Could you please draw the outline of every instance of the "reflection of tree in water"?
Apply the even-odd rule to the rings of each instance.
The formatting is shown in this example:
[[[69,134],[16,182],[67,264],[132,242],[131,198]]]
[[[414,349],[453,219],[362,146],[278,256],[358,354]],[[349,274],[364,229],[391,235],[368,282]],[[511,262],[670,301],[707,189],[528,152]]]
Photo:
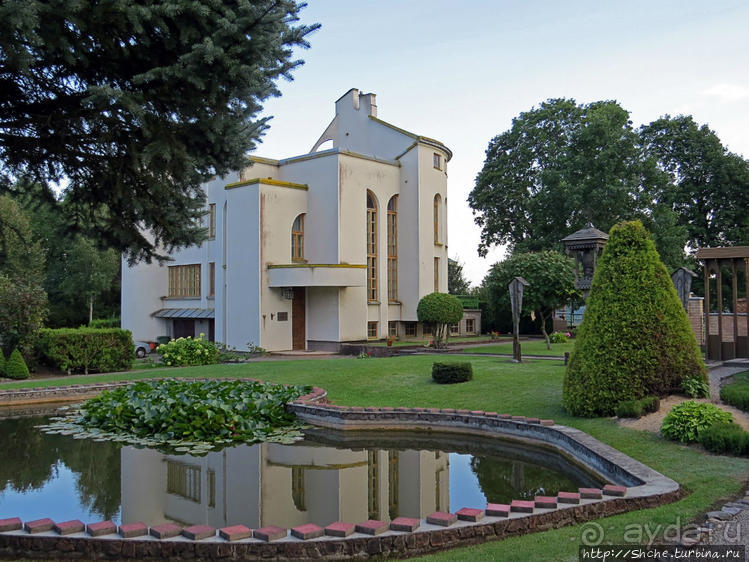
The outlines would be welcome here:
[[[40,488],[56,475],[58,463],[62,462],[74,473],[81,504],[107,520],[116,514],[120,504],[120,453],[118,445],[108,442],[96,442],[90,439],[74,439],[70,436],[45,434],[35,427],[48,422],[47,418],[37,417],[28,417],[0,421],[0,450],[3,458],[0,464],[0,487],[4,488],[9,485],[12,490],[22,493]]]
[[[109,519],[117,513],[120,505],[120,447],[116,444],[109,442],[97,442],[90,439],[83,439],[77,440],[68,438],[69,446],[61,448],[61,459],[76,476],[76,483],[81,504],[90,510],[99,514],[105,519]]]
[[[564,475],[539,466],[520,461],[506,460],[488,456],[474,456],[471,461],[471,468],[478,478],[479,484],[488,501],[492,503],[508,503],[514,499],[531,499],[538,495],[555,495],[560,491],[567,491],[576,490],[578,486],[573,480]]]
[[[0,483],[4,489],[8,484],[12,490],[21,493],[40,488],[54,475],[59,457],[60,436],[46,435],[34,427],[44,421],[39,418],[22,418],[18,419],[3,420],[0,424],[0,450],[3,458],[0,464]]]

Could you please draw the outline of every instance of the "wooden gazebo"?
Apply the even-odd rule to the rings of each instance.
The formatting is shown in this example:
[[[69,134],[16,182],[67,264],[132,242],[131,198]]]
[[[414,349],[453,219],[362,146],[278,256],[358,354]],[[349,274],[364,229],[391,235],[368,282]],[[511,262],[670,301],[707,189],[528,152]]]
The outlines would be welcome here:
[[[746,308],[747,298],[743,300],[744,307],[743,314],[739,312],[738,284],[737,271],[744,271],[744,294],[749,297],[749,246],[702,248],[696,254],[697,259],[703,263],[704,268],[705,296],[704,304],[706,355],[708,359],[725,360],[741,357],[749,357],[749,315]],[[731,270],[732,290],[732,312],[723,312],[723,269]],[[710,313],[710,286],[712,273],[716,275],[717,313]]]

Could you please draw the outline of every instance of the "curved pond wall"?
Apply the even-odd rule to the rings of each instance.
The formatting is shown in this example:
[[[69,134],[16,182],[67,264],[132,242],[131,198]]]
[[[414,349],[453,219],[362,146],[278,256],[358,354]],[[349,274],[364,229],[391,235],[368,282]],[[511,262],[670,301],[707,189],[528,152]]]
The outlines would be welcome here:
[[[234,560],[268,558],[291,560],[310,558],[334,559],[349,557],[408,557],[459,546],[464,546],[582,522],[631,510],[652,507],[680,499],[681,491],[676,482],[578,430],[545,420],[492,412],[445,409],[344,407],[327,403],[325,390],[317,388],[288,406],[302,419],[314,425],[345,431],[399,430],[435,431],[499,437],[555,450],[576,462],[582,463],[612,483],[600,488],[584,488],[562,492],[552,497],[537,497],[532,501],[515,500],[507,504],[491,504],[484,506],[466,506],[452,513],[436,512],[423,519],[399,517],[388,523],[374,520],[354,522],[340,521],[323,528],[312,523],[289,529],[274,527],[252,529],[238,525],[217,530],[205,525],[184,528],[171,523],[148,528],[143,522],[117,526],[110,522],[53,521],[48,519],[24,522],[17,518],[0,519],[0,557],[130,559],[190,558],[207,560],[229,558]],[[76,399],[127,383],[112,383],[0,392],[0,406]]]

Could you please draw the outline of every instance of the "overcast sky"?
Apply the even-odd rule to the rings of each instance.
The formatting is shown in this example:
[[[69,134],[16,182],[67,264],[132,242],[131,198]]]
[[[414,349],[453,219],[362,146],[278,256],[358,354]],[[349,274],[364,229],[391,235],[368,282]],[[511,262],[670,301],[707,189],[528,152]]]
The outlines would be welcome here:
[[[303,22],[321,22],[322,28],[309,38],[312,48],[296,52],[306,63],[294,73],[293,82],[280,82],[281,96],[265,103],[265,114],[274,116],[269,130],[255,154],[277,159],[307,153],[334,115],[334,101],[352,87],[377,94],[378,117],[400,127],[444,142],[455,154],[448,167],[449,256],[462,262],[466,276],[474,285],[479,283],[491,265],[503,257],[502,247],[491,250],[487,258],[478,258],[479,232],[466,199],[483,164],[489,139],[510,128],[512,118],[549,98],[569,97],[580,103],[614,99],[630,112],[635,127],[665,114],[692,114],[697,122],[712,127],[730,150],[749,158],[749,4],[746,0],[670,1],[658,0],[600,1],[379,0],[371,1],[312,0],[302,14]]]

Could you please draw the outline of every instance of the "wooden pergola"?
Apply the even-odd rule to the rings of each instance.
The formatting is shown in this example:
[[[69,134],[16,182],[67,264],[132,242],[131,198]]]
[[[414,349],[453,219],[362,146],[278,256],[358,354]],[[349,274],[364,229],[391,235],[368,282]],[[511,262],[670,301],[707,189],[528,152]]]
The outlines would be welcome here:
[[[744,294],[749,297],[749,245],[730,247],[702,248],[696,254],[697,259],[702,262],[704,267],[705,297],[704,305],[706,354],[708,359],[725,360],[741,357],[749,357],[749,314],[745,313],[741,319],[741,323],[745,329],[745,335],[740,335],[739,313],[737,312],[738,294],[738,286],[737,271],[744,271]],[[723,312],[723,268],[729,269],[732,274],[732,313]],[[717,316],[717,333],[711,333],[710,294],[710,278],[712,273],[716,274]],[[733,339],[723,338],[725,333],[723,318],[732,317]]]

